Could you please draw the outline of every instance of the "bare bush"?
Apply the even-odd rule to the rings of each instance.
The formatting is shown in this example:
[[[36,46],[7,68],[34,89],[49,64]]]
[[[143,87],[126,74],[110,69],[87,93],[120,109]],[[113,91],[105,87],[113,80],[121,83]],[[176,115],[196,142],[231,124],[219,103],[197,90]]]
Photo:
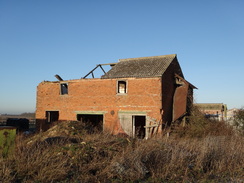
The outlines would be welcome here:
[[[241,133],[244,134],[244,108],[242,108],[240,109],[236,111],[235,110],[234,117],[234,124]]]
[[[74,128],[68,124],[70,130],[66,138],[56,138],[58,134],[49,132],[26,139],[22,137],[16,141],[16,152],[14,156],[0,160],[0,182],[103,182],[195,182],[238,182],[242,181],[244,176],[243,170],[244,158],[244,137],[224,132],[225,133],[215,132],[208,133],[204,127],[206,134],[201,137],[195,138],[185,135],[180,138],[176,135],[169,138],[154,138],[146,140],[142,140],[116,136],[105,133],[88,134],[81,129]],[[227,128],[228,127],[222,127],[218,130]],[[56,135],[52,138],[50,134]],[[62,129],[58,128],[63,133]]]

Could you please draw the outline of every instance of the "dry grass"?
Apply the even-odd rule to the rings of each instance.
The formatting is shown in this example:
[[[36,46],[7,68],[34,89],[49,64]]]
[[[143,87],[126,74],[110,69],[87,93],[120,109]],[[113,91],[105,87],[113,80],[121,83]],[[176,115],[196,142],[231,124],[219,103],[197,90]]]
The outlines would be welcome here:
[[[123,155],[113,159],[113,160],[117,162],[114,167],[109,170],[115,170],[111,176],[117,176],[123,180],[141,180],[148,179],[153,181],[182,182],[196,182],[200,180],[229,180],[233,178],[244,176],[243,171],[243,166],[244,162],[243,157],[244,150],[243,149],[243,138],[237,137],[230,138],[209,136],[202,139],[173,139],[166,141],[156,139],[152,139],[145,142],[136,142],[136,148],[127,148]]]
[[[227,126],[211,123],[216,130],[205,131],[212,128],[204,126],[197,132],[205,134],[196,138],[189,135],[185,132],[181,132],[187,129],[178,129],[181,133],[181,138],[176,134],[169,138],[155,138],[147,140],[140,140],[123,137],[113,136],[106,133],[88,134],[75,123],[70,123],[66,125],[62,124],[50,131],[31,137],[18,137],[16,144],[16,151],[15,155],[6,159],[0,159],[0,182],[96,182],[239,182],[244,181],[244,136],[236,135]],[[196,128],[188,127],[188,132],[194,134]]]

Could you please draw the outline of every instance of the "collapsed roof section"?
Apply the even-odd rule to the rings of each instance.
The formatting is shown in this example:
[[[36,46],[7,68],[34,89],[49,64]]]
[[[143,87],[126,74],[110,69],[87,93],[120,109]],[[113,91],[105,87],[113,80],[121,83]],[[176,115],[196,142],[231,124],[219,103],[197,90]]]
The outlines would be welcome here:
[[[172,63],[177,64],[179,65],[176,54],[171,54],[169,55],[154,56],[148,57],[129,58],[125,59],[119,59],[119,62],[115,63],[101,64],[99,64],[87,74],[83,77],[81,77],[81,79],[85,79],[89,76],[90,76],[95,79],[94,72],[95,70],[99,68],[101,69],[104,75],[101,76],[102,79],[123,78],[140,78],[157,77],[161,77]],[[107,73],[103,67],[108,65],[112,66],[111,67],[111,68]],[[183,74],[181,70],[179,70],[178,73],[182,78],[184,78]],[[60,81],[62,81],[61,77],[57,75],[54,76]]]

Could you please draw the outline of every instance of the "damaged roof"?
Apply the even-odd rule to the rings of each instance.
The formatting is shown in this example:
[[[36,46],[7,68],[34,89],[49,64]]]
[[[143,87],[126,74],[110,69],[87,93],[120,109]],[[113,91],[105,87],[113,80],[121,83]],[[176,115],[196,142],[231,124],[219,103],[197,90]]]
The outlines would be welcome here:
[[[118,78],[139,77],[155,77],[162,76],[168,67],[176,57],[176,54],[173,54],[169,55],[156,56],[148,57],[131,58],[125,59],[119,59],[119,62],[109,70],[106,74],[101,77],[105,79],[112,78]]]

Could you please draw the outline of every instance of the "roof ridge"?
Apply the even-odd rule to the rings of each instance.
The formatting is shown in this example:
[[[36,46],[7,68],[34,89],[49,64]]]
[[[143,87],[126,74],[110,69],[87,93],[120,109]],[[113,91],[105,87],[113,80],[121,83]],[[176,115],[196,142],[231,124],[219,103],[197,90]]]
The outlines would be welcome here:
[[[159,58],[172,57],[173,58],[177,56],[177,54],[171,54],[167,55],[163,55],[155,56],[139,57],[133,58],[119,59],[119,62],[128,61],[135,60],[133,61],[138,60],[142,60],[146,59]]]

